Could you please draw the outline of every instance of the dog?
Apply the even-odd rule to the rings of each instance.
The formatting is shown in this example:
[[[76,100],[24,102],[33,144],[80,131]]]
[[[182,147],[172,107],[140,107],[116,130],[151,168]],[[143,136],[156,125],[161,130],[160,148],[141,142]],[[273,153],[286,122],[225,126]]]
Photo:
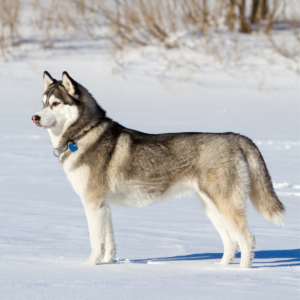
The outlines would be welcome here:
[[[198,196],[207,215],[219,233],[224,245],[224,253],[220,263],[226,265],[232,262],[239,246],[241,252],[240,268],[250,268],[254,255],[255,238],[248,229],[245,212],[245,200],[249,196],[255,208],[262,214],[265,219],[275,224],[283,224],[285,208],[278,198],[273,188],[270,176],[262,155],[252,140],[242,135],[229,132],[225,133],[199,133],[193,132],[181,133],[149,134],[126,128],[109,118],[87,89],[70,77],[67,72],[63,72],[62,81],[57,81],[45,70],[43,77],[44,84],[43,107],[31,118],[36,126],[48,130],[54,151],[75,191],[81,198],[87,218],[90,236],[91,253],[86,264],[95,265],[101,262],[113,262],[116,253],[109,205],[136,206],[146,206],[168,198],[181,196],[187,193],[194,192]]]

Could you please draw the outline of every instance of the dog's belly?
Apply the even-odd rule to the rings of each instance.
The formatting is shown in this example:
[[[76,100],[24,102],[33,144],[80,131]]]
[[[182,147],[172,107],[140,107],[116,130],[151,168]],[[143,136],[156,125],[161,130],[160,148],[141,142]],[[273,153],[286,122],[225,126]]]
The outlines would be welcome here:
[[[196,183],[192,181],[186,180],[183,180],[171,185],[167,188],[163,189],[155,186],[147,185],[144,186],[140,184],[135,183],[131,183],[123,184],[117,188],[113,191],[108,192],[106,198],[107,203],[120,206],[147,206],[165,199],[180,197],[194,192],[196,189]]]

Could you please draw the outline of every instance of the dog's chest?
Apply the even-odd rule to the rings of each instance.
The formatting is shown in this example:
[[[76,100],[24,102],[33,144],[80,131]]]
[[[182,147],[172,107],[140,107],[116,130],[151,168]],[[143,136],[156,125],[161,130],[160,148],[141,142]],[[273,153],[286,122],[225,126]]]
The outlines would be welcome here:
[[[82,198],[84,195],[88,186],[88,182],[90,173],[90,169],[87,165],[81,164],[83,165],[76,166],[77,158],[77,153],[72,153],[68,159],[63,163],[63,168],[66,174],[68,179],[72,185],[73,188],[76,193]]]

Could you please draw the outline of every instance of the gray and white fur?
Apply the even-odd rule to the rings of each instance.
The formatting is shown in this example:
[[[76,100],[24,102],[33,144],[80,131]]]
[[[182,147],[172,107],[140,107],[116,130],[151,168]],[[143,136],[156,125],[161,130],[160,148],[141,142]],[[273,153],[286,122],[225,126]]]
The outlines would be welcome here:
[[[47,128],[54,149],[68,149],[60,152],[59,160],[76,193],[80,196],[86,213],[90,235],[91,253],[87,263],[93,265],[103,262],[114,262],[115,248],[109,205],[136,206],[146,206],[165,199],[195,192],[199,198],[207,215],[221,236],[224,246],[224,254],[220,264],[231,264],[239,245],[241,252],[240,268],[251,268],[255,240],[248,228],[245,213],[245,200],[249,196],[256,209],[269,221],[275,224],[282,224],[285,210],[274,191],[269,173],[263,158],[255,144],[248,138],[242,135],[233,133],[197,133],[193,132],[183,133],[149,134],[126,128],[106,116],[106,113],[87,90],[71,78],[67,72],[63,72],[62,81],[55,81],[48,72],[44,72],[44,85],[43,108],[32,117],[33,121],[39,128]],[[77,137],[81,137],[76,143],[78,150],[72,153],[66,146]]]

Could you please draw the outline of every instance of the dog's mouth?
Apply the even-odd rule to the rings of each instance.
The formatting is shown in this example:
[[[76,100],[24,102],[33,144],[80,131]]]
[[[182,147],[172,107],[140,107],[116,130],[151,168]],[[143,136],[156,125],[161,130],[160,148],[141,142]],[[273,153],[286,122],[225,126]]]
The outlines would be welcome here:
[[[36,123],[34,123],[36,126],[42,129],[48,129],[52,128],[56,126],[57,122],[55,121],[52,125],[48,126],[41,125],[40,122]]]

